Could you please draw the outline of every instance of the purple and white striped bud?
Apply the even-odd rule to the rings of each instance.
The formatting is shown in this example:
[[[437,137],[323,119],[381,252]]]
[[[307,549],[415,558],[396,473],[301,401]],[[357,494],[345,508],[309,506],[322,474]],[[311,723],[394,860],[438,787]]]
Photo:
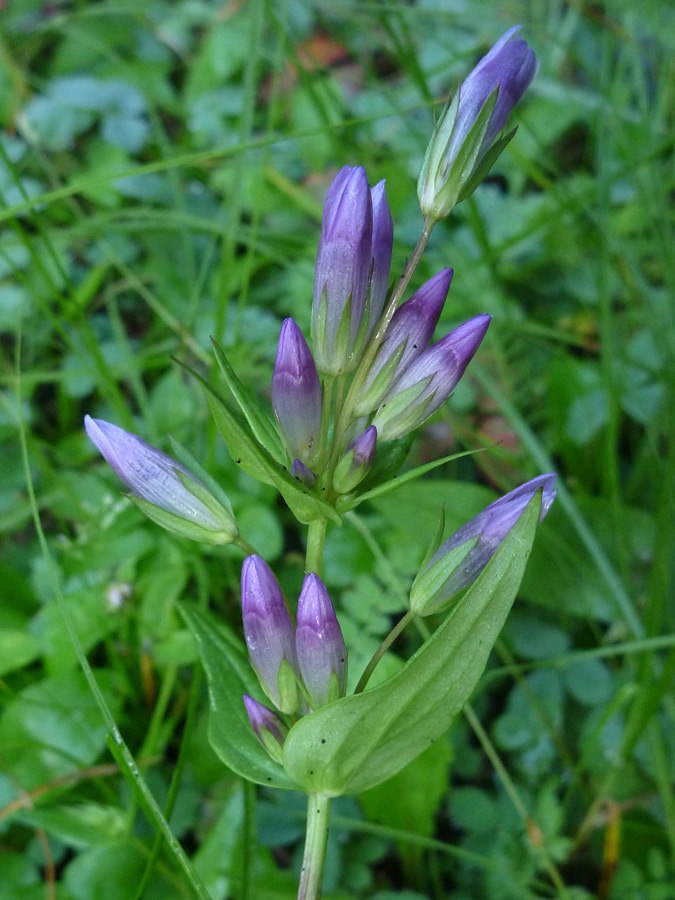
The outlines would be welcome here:
[[[483,313],[465,322],[422,353],[407,369],[388,391],[376,413],[372,423],[376,427],[381,441],[389,441],[402,436],[418,426],[443,404],[459,381],[486,333],[491,317]]]
[[[243,700],[252,729],[270,756],[278,763],[283,764],[283,745],[289,729],[276,713],[250,696],[245,694]]]
[[[296,644],[298,663],[312,708],[317,709],[344,696],[346,679],[347,653],[342,633],[329,595],[321,579],[314,572],[305,576],[298,604],[297,617]]]
[[[393,221],[385,189],[384,179],[371,189],[371,194],[373,213],[372,243],[371,250],[371,274],[368,307],[368,322],[364,342],[367,342],[373,333],[380,319],[386,297],[389,281],[393,244]]]
[[[537,477],[520,486],[491,504],[449,538],[438,550],[416,578],[411,590],[410,605],[413,612],[423,616],[437,612],[448,604],[477,578],[516,523],[537,491],[541,491],[541,509],[539,521],[543,521],[557,494],[554,474],[546,474]]]
[[[366,415],[376,408],[389,390],[408,367],[427,347],[432,337],[444,305],[453,275],[452,268],[445,268],[435,275],[414,293],[412,297],[397,309],[388,327],[376,356],[369,370],[360,395],[355,405],[355,416]]]
[[[354,370],[357,361],[353,356],[355,347],[365,326],[364,320],[370,275],[373,232],[373,205],[365,171],[362,167],[345,166],[338,172],[327,193],[316,263],[313,308],[313,345],[318,369],[324,373],[334,375]]]
[[[344,455],[337,464],[333,479],[333,486],[341,494],[346,494],[355,489],[368,473],[372,466],[375,457],[377,436],[377,429],[371,425],[348,445]]]
[[[237,525],[225,495],[221,494],[222,502],[213,497],[205,485],[176,460],[146,442],[136,435],[103,420],[93,418],[87,415],[84,420],[87,435],[119,477],[132,492],[131,499],[149,518],[168,530],[191,539],[217,544],[232,543],[238,536]]]
[[[309,347],[300,329],[292,318],[288,318],[282,323],[272,381],[272,402],[276,417],[285,439],[290,457],[298,458],[309,467],[315,462],[319,451],[319,438],[321,423],[322,393],[318,373]]]
[[[295,646],[295,630],[284,601],[281,589],[271,569],[258,555],[251,555],[244,560],[241,573],[242,615],[245,637],[251,662],[259,678],[262,688],[278,709],[285,713],[292,713],[297,710],[300,699],[297,682],[298,668]]]
[[[505,33],[462,83],[441,115],[427,150],[418,181],[418,196],[423,214],[435,221],[444,218],[460,200],[469,195],[483,178],[513,135],[508,136],[495,143],[495,139],[504,126],[511,111],[531,82],[537,70],[536,56],[524,40],[514,37],[520,26],[515,26]]]

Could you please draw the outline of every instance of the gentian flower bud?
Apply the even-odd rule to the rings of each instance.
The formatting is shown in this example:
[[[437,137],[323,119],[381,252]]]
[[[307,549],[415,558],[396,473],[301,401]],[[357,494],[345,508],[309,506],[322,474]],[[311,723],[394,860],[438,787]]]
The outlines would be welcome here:
[[[272,381],[272,402],[276,417],[286,442],[291,457],[296,457],[309,466],[315,462],[319,449],[322,398],[319,377],[310,349],[301,331],[292,318],[288,318],[282,323]]]
[[[372,423],[376,427],[381,441],[389,441],[402,436],[418,426],[443,404],[460,379],[486,333],[491,317],[484,313],[465,322],[422,353],[389,389],[376,413]]]
[[[355,416],[366,415],[376,408],[390,388],[409,366],[427,347],[437,325],[453,275],[452,268],[445,268],[435,275],[414,293],[412,297],[397,309],[388,327],[376,356],[368,372],[363,389],[355,405]]]
[[[334,608],[324,584],[316,574],[311,573],[305,576],[298,603],[296,639],[297,656],[301,674],[313,709],[317,709],[343,696],[345,691],[347,653],[342,633],[335,614]]]
[[[368,341],[381,317],[388,287],[393,246],[393,221],[385,189],[385,182],[381,181],[371,189],[373,217],[371,256],[371,274],[368,307],[368,322],[364,342]]]
[[[316,475],[299,459],[295,458],[292,463],[291,470],[291,475],[299,480],[307,487],[311,490],[314,486],[316,481]]]
[[[518,487],[491,504],[454,534],[438,549],[422,572],[416,577],[410,596],[411,610],[423,616],[437,612],[473,582],[484,568],[514,526],[536,492],[541,490],[541,510],[539,521],[543,521],[557,494],[554,474],[546,474],[537,477]]]
[[[418,196],[423,214],[435,221],[445,218],[456,204],[470,194],[485,176],[514,133],[493,144],[511,111],[531,82],[537,70],[537,62],[533,52],[524,40],[513,37],[521,26],[515,26],[504,34],[461,84],[450,102],[443,111],[427,150],[418,181]]]
[[[267,707],[245,694],[243,700],[251,726],[270,756],[278,763],[283,763],[283,754],[282,750],[285,739],[288,733],[288,728],[278,715]]]
[[[286,607],[280,587],[271,569],[258,555],[251,555],[244,560],[241,573],[242,615],[246,642],[251,662],[259,678],[262,688],[278,709],[285,713],[292,713],[297,710],[300,698],[297,683],[298,668],[295,646],[295,629]]]
[[[373,205],[365,171],[362,167],[345,166],[337,174],[327,193],[316,263],[313,308],[313,335],[314,349],[318,370],[334,375],[354,370],[358,360],[352,354],[365,326],[364,319],[370,275],[373,231]]]
[[[229,544],[237,538],[238,530],[231,508],[213,497],[206,487],[179,462],[147,443],[138,436],[110,423],[86,415],[84,421],[87,435],[119,477],[132,492],[131,499],[147,516],[168,530],[189,538],[215,544]]]
[[[361,434],[356,437],[348,446],[345,453],[336,466],[333,479],[333,485],[339,493],[345,494],[355,489],[367,474],[372,466],[375,455],[377,435],[377,429],[371,425]]]

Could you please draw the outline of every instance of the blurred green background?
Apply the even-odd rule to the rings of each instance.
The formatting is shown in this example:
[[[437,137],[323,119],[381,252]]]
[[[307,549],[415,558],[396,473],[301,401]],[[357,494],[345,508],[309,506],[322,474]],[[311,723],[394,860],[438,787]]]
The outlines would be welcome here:
[[[246,791],[208,747],[206,694],[195,649],[174,605],[181,599],[207,604],[239,630],[237,586],[241,553],[234,548],[204,548],[162,532],[120,495],[120,484],[83,435],[84,413],[111,420],[167,450],[169,434],[185,444],[230,493],[243,536],[260,550],[293,597],[301,584],[303,537],[272,489],[253,482],[233,465],[212,423],[201,390],[171,358],[186,362],[216,383],[208,336],[222,340],[241,379],[267,396],[281,320],[292,314],[308,334],[315,256],[324,192],[340,165],[364,164],[372,183],[385,177],[395,221],[395,272],[400,270],[422,227],[414,183],[439,104],[505,29],[518,22],[541,62],[539,73],[514,118],[520,130],[485,184],[435,231],[414,285],[448,264],[456,271],[438,334],[478,312],[495,316],[488,337],[452,399],[422,432],[410,455],[410,465],[464,449],[492,446],[366,507],[328,534],[325,580],[337,605],[356,675],[399,613],[444,501],[450,531],[500,493],[543,471],[560,472],[560,498],[540,530],[521,594],[470,709],[448,735],[394,779],[362,796],[335,802],[325,897],[397,900],[675,899],[675,612],[673,607],[675,354],[675,259],[673,251],[675,12],[669,3],[429,0],[390,2],[146,0],[137,3],[6,0],[0,6],[0,542],[0,900],[154,900],[192,897],[191,888],[164,844],[153,858],[154,831],[106,748],[104,724],[81,671],[56,598],[60,591],[108,703],[159,805],[172,804],[171,825],[215,900],[294,898],[305,814],[302,795]],[[404,659],[417,646],[414,634],[395,648]],[[392,652],[383,671],[401,663]]]

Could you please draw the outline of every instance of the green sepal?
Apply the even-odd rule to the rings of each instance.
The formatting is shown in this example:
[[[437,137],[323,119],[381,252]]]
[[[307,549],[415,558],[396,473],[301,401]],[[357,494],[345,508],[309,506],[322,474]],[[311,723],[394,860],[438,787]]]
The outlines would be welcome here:
[[[459,195],[457,202],[461,202],[473,193],[473,192],[488,175],[492,167],[505,148],[510,142],[516,134],[517,128],[513,130],[500,138],[494,143],[481,159],[468,182]]]
[[[432,539],[419,568],[420,572],[424,570],[434,555],[440,547],[445,527],[445,503],[443,503],[441,509],[438,521]]]
[[[298,710],[300,703],[300,693],[298,688],[297,677],[295,672],[290,662],[284,657],[280,664],[277,677],[277,687],[279,699],[279,709],[286,714],[293,714]]]
[[[283,748],[274,734],[263,726],[261,726],[261,731],[260,740],[264,748],[271,758],[280,765],[283,765]]]
[[[284,744],[284,763],[287,775],[306,792],[322,792],[332,796],[363,791],[391,777],[446,731],[451,721],[468,700],[483,672],[491,650],[501,630],[518,590],[533,542],[542,500],[538,495],[532,499],[516,524],[479,577],[439,627],[397,674],[371,690],[344,698],[303,718],[293,726]]]
[[[279,763],[271,759],[252,728],[243,701],[243,695],[247,694],[260,701],[264,701],[257,677],[249,663],[242,643],[227,625],[208,613],[191,606],[180,604],[179,610],[195,638],[199,655],[205,670],[209,688],[210,708],[208,732],[209,742],[218,756],[232,771],[251,781],[264,785],[288,789],[297,789]]]
[[[199,479],[208,490],[214,499],[224,507],[234,519],[234,515],[230,500],[226,492],[207,470],[202,467],[201,465],[187,449],[170,435],[169,438],[175,458]]]
[[[435,595],[451,575],[463,562],[478,542],[480,536],[476,536],[459,545],[441,557],[428,571],[424,571],[424,563],[420,568],[420,572],[413,583],[410,594],[410,609],[421,617],[433,614],[450,605],[452,597],[446,602],[436,605],[432,602]]]
[[[278,432],[270,416],[263,409],[257,398],[253,397],[240,380],[229,362],[223,350],[213,337],[211,341],[216,359],[231,392],[257,441],[267,450],[277,463],[283,465],[286,461],[286,453]]]
[[[237,534],[224,527],[222,531],[210,530],[178,515],[168,511],[144,499],[133,494],[125,495],[150,519],[165,529],[180,536],[205,543],[223,545],[232,543]],[[186,478],[186,487],[191,481]]]
[[[209,510],[223,524],[223,530],[229,532],[234,540],[238,535],[238,529],[235,518],[228,500],[227,506],[223,506],[211,493],[205,485],[199,483],[196,479],[189,476],[180,470],[176,470],[176,474],[181,484]]]

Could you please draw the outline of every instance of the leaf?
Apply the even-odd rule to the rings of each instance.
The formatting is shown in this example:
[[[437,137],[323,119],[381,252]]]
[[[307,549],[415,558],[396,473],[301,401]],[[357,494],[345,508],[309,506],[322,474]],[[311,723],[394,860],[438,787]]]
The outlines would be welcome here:
[[[320,498],[311,494],[286,472],[280,469],[268,452],[253,438],[235,416],[215,394],[209,392],[208,401],[217,425],[227,444],[230,454],[236,463],[256,479],[276,487],[299,522],[307,524],[320,517],[325,516],[340,525],[341,520],[335,509]]]
[[[202,384],[207,393],[207,398],[218,428],[225,440],[230,454],[236,464],[253,477],[262,482],[276,487],[299,522],[307,524],[320,517],[325,516],[340,525],[342,521],[335,508],[320,498],[306,491],[299,481],[291,477],[285,470],[281,469],[263,446],[257,442],[248,429],[228,407],[215,390],[194,370],[180,361],[175,361],[179,364]]]
[[[281,442],[277,431],[269,416],[264,412],[256,398],[252,397],[235,373],[224,352],[215,339],[211,338],[215,356],[229,388],[241,411],[245,417],[255,437],[281,466],[286,462],[286,454]]]
[[[281,766],[270,758],[252,730],[242,699],[245,693],[262,702],[268,702],[263,696],[256,677],[240,642],[225,624],[192,606],[180,605],[179,610],[195,637],[199,654],[207,676],[210,700],[209,741],[221,760],[232,770],[243,777],[260,784],[282,788],[295,788]]]
[[[349,499],[349,503],[340,504],[340,513],[354,508],[364,501],[383,496],[420,477],[430,471],[448,462],[481,452],[486,448],[479,448],[473,450],[465,451],[444,457],[414,468],[395,478],[377,486],[353,499],[348,494],[345,500]]]
[[[452,719],[469,698],[485,667],[491,649],[500,632],[518,590],[533,541],[540,509],[539,496],[533,499],[481,575],[438,629],[395,676],[372,690],[345,698],[300,720],[290,731],[284,747],[284,763],[288,775],[306,792],[321,791],[334,796],[363,791],[394,775],[446,731]]]

